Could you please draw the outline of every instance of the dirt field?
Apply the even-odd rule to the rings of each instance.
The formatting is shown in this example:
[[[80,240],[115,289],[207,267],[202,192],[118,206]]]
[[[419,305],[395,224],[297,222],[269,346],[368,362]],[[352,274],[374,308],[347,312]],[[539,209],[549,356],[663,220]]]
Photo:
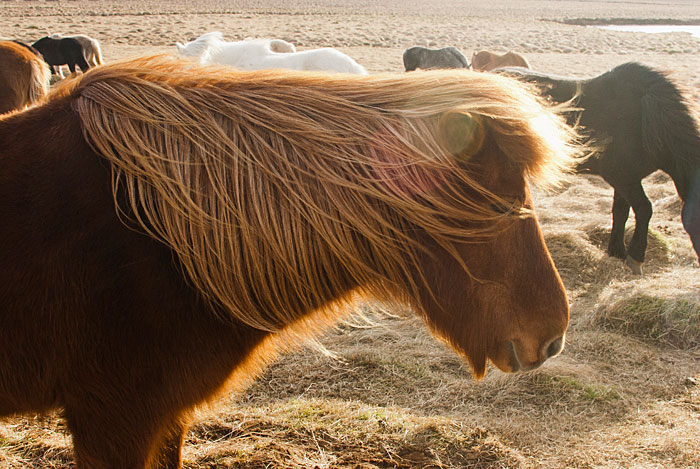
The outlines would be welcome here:
[[[343,325],[320,340],[334,357],[307,348],[281,358],[242,396],[224,396],[212,409],[203,409],[188,435],[184,456],[186,468],[233,467],[335,468],[414,467],[700,467],[700,268],[680,221],[680,204],[672,182],[662,173],[655,173],[644,184],[654,208],[644,276],[635,276],[620,262],[604,255],[611,224],[612,189],[598,177],[577,175],[556,193],[535,192],[535,202],[548,244],[569,293],[572,320],[564,353],[535,372],[510,376],[492,368],[482,382],[474,382],[467,366],[451,351],[434,340],[410,311],[384,311],[380,305],[366,306],[374,325]],[[100,40],[106,61],[152,53],[175,53],[174,45],[210,31],[221,31],[229,41],[253,37],[275,37],[294,43],[299,50],[331,45],[350,55],[371,72],[402,72],[402,50],[413,45],[458,47],[468,58],[475,50],[516,51],[525,55],[534,69],[570,76],[595,76],[622,62],[637,61],[668,70],[688,89],[694,103],[700,96],[700,40],[683,33],[651,34],[606,31],[583,25],[590,22],[700,23],[700,5],[694,0],[636,1],[387,0],[189,1],[148,0],[111,2],[97,1],[5,1],[0,4],[0,36],[31,42],[49,33],[83,33]],[[0,467],[71,467],[70,441],[58,415],[14,417],[0,421]]]

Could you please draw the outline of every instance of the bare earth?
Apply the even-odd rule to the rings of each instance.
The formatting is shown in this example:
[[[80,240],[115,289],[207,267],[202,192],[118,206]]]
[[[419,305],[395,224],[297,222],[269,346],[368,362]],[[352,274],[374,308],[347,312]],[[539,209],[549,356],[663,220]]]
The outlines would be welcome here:
[[[368,307],[373,326],[342,326],[321,340],[336,358],[306,348],[281,358],[242,396],[223,396],[220,402],[203,411],[190,432],[184,454],[185,467],[362,467],[700,467],[700,268],[680,222],[680,204],[672,182],[661,172],[646,179],[645,188],[654,205],[645,275],[635,276],[620,262],[604,255],[611,224],[612,189],[598,177],[576,176],[556,193],[535,192],[537,209],[550,248],[570,295],[572,320],[565,352],[535,372],[511,377],[492,369],[482,383],[473,382],[466,364],[428,335],[419,320],[406,311],[378,312],[382,307]],[[475,50],[516,51],[525,55],[535,70],[588,78],[626,61],[637,61],[670,71],[687,88],[693,104],[700,98],[700,40],[684,33],[652,34],[613,32],[563,22],[580,19],[628,19],[662,24],[673,20],[700,24],[700,4],[695,0],[619,1],[407,0],[167,1],[97,1],[3,1],[0,5],[0,36],[31,42],[49,33],[83,33],[100,40],[106,62],[137,55],[175,52],[174,45],[210,31],[221,31],[229,41],[253,37],[275,37],[294,43],[298,49],[333,46],[350,55],[371,72],[402,72],[401,52],[409,46],[458,47],[468,58]],[[14,417],[0,421],[0,467],[70,467],[72,459],[69,440],[58,415]]]

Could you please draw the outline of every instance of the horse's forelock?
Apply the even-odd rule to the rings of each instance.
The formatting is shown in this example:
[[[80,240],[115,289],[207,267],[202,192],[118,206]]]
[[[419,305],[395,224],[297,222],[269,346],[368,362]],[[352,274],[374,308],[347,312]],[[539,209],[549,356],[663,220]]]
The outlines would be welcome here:
[[[298,320],[298,314],[317,308],[332,291],[350,280],[373,293],[401,297],[407,293],[396,287],[408,280],[405,262],[422,247],[409,233],[416,226],[447,246],[451,240],[487,235],[484,231],[464,232],[464,217],[483,220],[495,216],[491,210],[466,196],[460,188],[464,183],[497,200],[461,169],[438,135],[440,116],[457,108],[481,119],[498,148],[527,174],[544,175],[549,167],[563,167],[570,152],[566,146],[564,126],[513,80],[481,74],[446,72],[365,77],[287,72],[239,72],[223,67],[200,68],[191,63],[164,58],[149,58],[91,69],[64,93],[75,93],[74,107],[80,116],[87,141],[114,165],[115,191],[124,190],[130,206],[120,208],[136,217],[137,223],[174,249],[192,281],[208,298],[239,319],[254,326],[276,330]]]

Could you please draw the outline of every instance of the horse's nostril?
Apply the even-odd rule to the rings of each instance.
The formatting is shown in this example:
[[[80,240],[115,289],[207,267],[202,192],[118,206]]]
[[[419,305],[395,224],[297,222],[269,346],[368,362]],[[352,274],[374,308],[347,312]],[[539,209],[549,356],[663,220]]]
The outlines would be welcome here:
[[[555,356],[561,352],[563,348],[564,342],[564,337],[562,336],[552,341],[546,349],[544,360]]]

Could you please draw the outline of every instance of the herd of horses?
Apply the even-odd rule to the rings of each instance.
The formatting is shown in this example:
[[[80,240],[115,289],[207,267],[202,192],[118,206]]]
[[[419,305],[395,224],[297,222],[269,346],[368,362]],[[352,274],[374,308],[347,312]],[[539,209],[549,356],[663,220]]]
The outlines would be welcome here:
[[[394,74],[286,70],[270,56],[288,55],[287,65],[304,68],[311,63],[284,40],[256,40],[229,47],[215,33],[197,46],[178,44],[178,53],[198,59],[159,55],[101,65],[82,53],[87,71],[60,82],[48,93],[49,63],[40,49],[10,41],[0,42],[0,90],[10,89],[23,99],[0,93],[4,114],[0,115],[0,299],[0,416],[60,409],[71,434],[78,467],[181,467],[181,449],[193,409],[231,387],[241,388],[283,349],[334,324],[359,299],[369,297],[410,306],[434,333],[468,361],[476,378],[483,378],[489,361],[504,372],[529,371],[562,351],[569,317],[566,291],[545,244],[532,205],[530,183],[556,184],[562,174],[577,167],[602,175],[615,189],[613,233],[609,253],[643,262],[650,204],[639,198],[638,180],[658,168],[670,173],[684,202],[682,220],[697,252],[700,247],[700,136],[684,98],[667,76],[641,64],[626,64],[588,81],[544,75],[523,67],[500,68],[497,73],[439,70]],[[631,205],[638,225],[627,252],[620,234]],[[566,116],[556,113],[526,82],[534,82],[550,101],[572,103]],[[597,153],[582,162],[576,125]],[[274,69],[243,71],[215,60],[237,60],[237,66],[273,64]],[[268,59],[240,58],[242,49],[258,51]],[[325,58],[356,66],[333,52]]]

